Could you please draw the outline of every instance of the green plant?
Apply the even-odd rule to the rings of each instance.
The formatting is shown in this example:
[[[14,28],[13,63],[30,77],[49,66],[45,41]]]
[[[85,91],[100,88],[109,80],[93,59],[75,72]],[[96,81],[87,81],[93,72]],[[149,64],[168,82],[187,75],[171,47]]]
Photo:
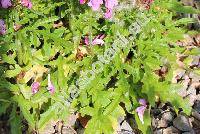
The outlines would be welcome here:
[[[180,3],[175,0],[156,0],[148,11],[145,10],[143,16],[135,16],[140,10],[134,8],[130,11],[124,10],[116,13],[114,17],[123,21],[123,25],[103,19],[101,12],[94,12],[84,5],[80,6],[78,2],[72,0],[59,2],[52,0],[48,2],[35,0],[33,3],[33,9],[26,9],[16,3],[16,7],[6,11],[2,10],[1,14],[6,13],[5,20],[7,20],[8,33],[1,38],[0,50],[2,59],[0,69],[0,74],[2,74],[0,85],[0,104],[2,105],[0,109],[0,114],[5,113],[7,109],[11,109],[10,115],[11,133],[21,133],[21,120],[25,119],[29,123],[30,131],[43,129],[48,121],[55,119],[61,119],[65,121],[70,109],[80,112],[82,116],[87,115],[93,117],[89,121],[85,133],[100,133],[111,134],[116,126],[118,117],[123,116],[128,112],[135,115],[136,121],[140,130],[144,133],[150,133],[150,107],[155,105],[157,96],[164,102],[169,101],[177,108],[182,107],[185,113],[189,114],[191,109],[186,101],[177,96],[177,86],[171,83],[173,70],[177,68],[175,54],[183,49],[175,45],[176,41],[183,39],[183,34],[188,32],[184,25],[190,23],[194,23],[193,19],[174,19],[178,12],[197,13],[197,11],[190,7],[183,7]],[[79,96],[73,100],[72,104],[68,108],[65,104],[65,100],[70,97],[69,86],[76,83],[76,81],[80,76],[80,71],[90,70],[93,62],[97,61],[97,56],[102,55],[105,50],[109,48],[114,41],[118,38],[117,31],[123,36],[127,38],[132,34],[128,29],[131,24],[138,19],[143,19],[146,15],[150,20],[147,25],[142,28],[140,33],[136,35],[135,40],[129,40],[128,46],[120,50],[109,64],[105,64],[103,72],[97,74],[93,80],[85,88],[80,90]],[[101,33],[105,33],[104,46],[92,45],[87,46],[81,45],[82,37],[88,36],[92,38]],[[140,121],[135,111],[139,105],[138,98],[146,98],[149,103],[149,109],[145,111],[144,120],[144,126]],[[47,89],[47,75],[51,73],[51,80],[56,89],[54,94],[50,94]],[[154,72],[164,66],[168,67],[168,71],[164,77],[158,75]],[[39,90],[36,94],[32,94],[31,85],[35,81],[40,82],[40,86]],[[20,109],[20,113],[16,115],[17,107]],[[17,27],[13,28],[14,24]]]

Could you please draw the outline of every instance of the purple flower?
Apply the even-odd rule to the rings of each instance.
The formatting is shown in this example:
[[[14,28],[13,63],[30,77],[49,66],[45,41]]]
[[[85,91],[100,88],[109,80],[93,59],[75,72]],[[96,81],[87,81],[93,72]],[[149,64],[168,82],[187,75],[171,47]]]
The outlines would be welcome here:
[[[139,103],[143,106],[138,107],[136,110],[136,111],[138,114],[139,118],[143,125],[144,123],[143,116],[145,111],[147,107],[147,104],[145,99],[139,99]]]
[[[155,1],[153,0],[143,0],[141,1],[145,8],[145,9],[149,10],[147,9],[150,9],[151,4]]]
[[[106,12],[104,16],[107,20],[108,19],[112,17],[113,10],[114,6],[115,6],[119,3],[118,2],[117,0],[106,0],[105,2]]]
[[[92,44],[93,45],[99,45],[97,44],[103,45],[104,43],[103,39],[105,36],[103,33],[101,36],[101,34],[97,36],[93,39]],[[87,35],[84,40],[84,43],[87,45],[89,45],[89,39]]]
[[[30,9],[32,8],[32,4],[30,0],[21,0],[21,4],[26,7]]]
[[[1,5],[3,8],[7,8],[11,6],[12,6],[12,4],[10,0],[1,0]]]
[[[50,74],[48,74],[48,89],[51,94],[53,94],[55,92],[55,88],[51,81],[50,76]]]
[[[93,45],[97,45],[98,44],[103,45],[104,43],[103,39],[105,36],[105,34],[101,34],[97,36],[93,39],[92,44]]]
[[[85,0],[79,0],[80,4],[84,4],[85,2]]]
[[[0,34],[3,35],[6,33],[6,26],[4,20],[0,19]]]
[[[106,0],[105,3],[105,7],[109,9],[113,9],[115,5],[116,6],[118,3],[118,1],[116,0]]]
[[[38,92],[40,85],[40,83],[38,82],[33,82],[31,86],[32,92],[34,94]]]
[[[112,17],[112,9],[108,9],[107,7],[106,12],[104,15],[105,18],[108,19]]]
[[[90,0],[88,4],[88,6],[92,7],[93,10],[96,11],[99,9],[101,4],[103,4],[103,0]]]

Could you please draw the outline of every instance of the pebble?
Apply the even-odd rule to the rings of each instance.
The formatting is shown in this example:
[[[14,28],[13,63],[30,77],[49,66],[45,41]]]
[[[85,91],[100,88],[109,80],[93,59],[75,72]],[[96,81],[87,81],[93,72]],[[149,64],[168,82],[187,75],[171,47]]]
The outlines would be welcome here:
[[[130,132],[134,131],[133,130],[127,121],[126,120],[124,121],[123,122],[120,127],[122,129],[120,130],[125,130]]]
[[[200,113],[200,100],[196,100],[198,101],[195,101],[194,106],[193,106],[195,110],[199,113]]]
[[[154,130],[153,134],[163,134],[163,129],[159,129],[155,131]]]
[[[189,105],[192,106],[193,106],[195,101],[198,100],[198,95],[195,95],[191,94],[186,97],[189,98]]]
[[[77,134],[84,134],[84,128],[79,128],[76,130]]]
[[[192,86],[190,86],[187,91],[187,95],[193,94],[191,95],[196,95],[196,89]]]
[[[199,82],[200,78],[200,76],[197,74],[193,72],[191,72],[190,71],[189,76],[192,80],[193,82],[197,81],[195,82]]]
[[[152,125],[153,129],[156,129],[158,125],[158,121],[160,120],[154,118],[153,116],[152,121]]]
[[[66,126],[65,125],[62,129],[62,134],[76,134],[76,131],[74,130],[72,130],[74,129]]]
[[[154,117],[157,116],[159,116],[161,114],[162,110],[163,109],[152,109],[152,113]]]
[[[183,69],[178,69],[174,71],[173,74],[174,77],[172,79],[172,83],[177,83],[177,81],[183,77],[186,71]]]
[[[162,119],[163,119],[169,122],[172,122],[174,118],[174,114],[171,112],[166,112],[162,114]]]
[[[182,115],[178,115],[174,120],[173,122],[173,126],[177,128],[182,131],[187,132],[192,130],[192,129],[189,122],[188,118]]]
[[[125,120],[124,116],[120,116],[118,119],[118,122],[119,124]]]
[[[200,121],[195,118],[191,117],[190,119],[192,120],[192,125],[194,130],[199,130],[200,132],[200,124],[199,126],[200,122]]]
[[[184,132],[181,134],[195,134],[195,132],[194,131],[190,131],[188,132]]]
[[[187,96],[187,91],[185,90],[189,87],[186,86],[181,87],[178,91],[178,96],[179,94],[182,98],[183,97]]]
[[[168,121],[167,121],[162,118],[160,118],[162,119],[158,121],[158,128],[166,128],[168,125]]]
[[[192,111],[192,116],[196,118],[196,119],[200,121],[200,114],[196,111]]]
[[[175,134],[180,133],[179,130],[172,126],[169,127],[163,130],[163,134],[172,134],[177,133]]]

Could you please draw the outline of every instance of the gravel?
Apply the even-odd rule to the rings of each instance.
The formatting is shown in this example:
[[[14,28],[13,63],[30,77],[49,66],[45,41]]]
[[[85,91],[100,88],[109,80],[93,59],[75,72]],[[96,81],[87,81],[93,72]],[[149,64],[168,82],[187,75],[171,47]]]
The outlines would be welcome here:
[[[177,128],[182,131],[187,132],[192,130],[192,128],[189,122],[189,120],[186,116],[180,115],[179,115],[174,119],[173,124],[173,126]]]

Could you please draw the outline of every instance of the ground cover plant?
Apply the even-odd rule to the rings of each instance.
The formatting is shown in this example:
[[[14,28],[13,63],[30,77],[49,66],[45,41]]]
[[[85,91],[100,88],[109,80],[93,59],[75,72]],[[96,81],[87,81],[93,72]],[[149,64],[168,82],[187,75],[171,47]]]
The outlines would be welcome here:
[[[184,18],[180,16],[183,14],[199,14],[200,11],[190,6],[185,6],[176,0],[77,0],[11,0],[0,0],[1,4],[0,15],[0,109],[0,115],[8,117],[9,129],[9,133],[16,134],[24,132],[24,124],[27,124],[25,132],[30,133],[39,133],[43,131],[49,122],[56,120],[60,120],[66,123],[70,123],[68,119],[72,113],[77,113],[83,117],[87,117],[87,121],[84,133],[89,134],[115,134],[119,118],[128,114],[134,115],[137,126],[140,133],[152,133],[150,111],[158,102],[170,102],[178,113],[180,108],[189,115],[192,108],[188,100],[178,94],[181,86],[175,82],[179,76],[174,77],[174,71],[178,69],[180,65],[177,64],[177,53],[184,53],[188,55],[196,56],[200,55],[200,48],[186,49],[177,45],[177,42],[183,40],[185,34],[194,35],[198,33],[198,30],[188,30],[187,25],[199,22],[194,18]],[[200,64],[193,70],[198,75],[200,74],[199,70]],[[185,62],[191,62],[190,57]],[[182,67],[191,70],[186,65]]]

